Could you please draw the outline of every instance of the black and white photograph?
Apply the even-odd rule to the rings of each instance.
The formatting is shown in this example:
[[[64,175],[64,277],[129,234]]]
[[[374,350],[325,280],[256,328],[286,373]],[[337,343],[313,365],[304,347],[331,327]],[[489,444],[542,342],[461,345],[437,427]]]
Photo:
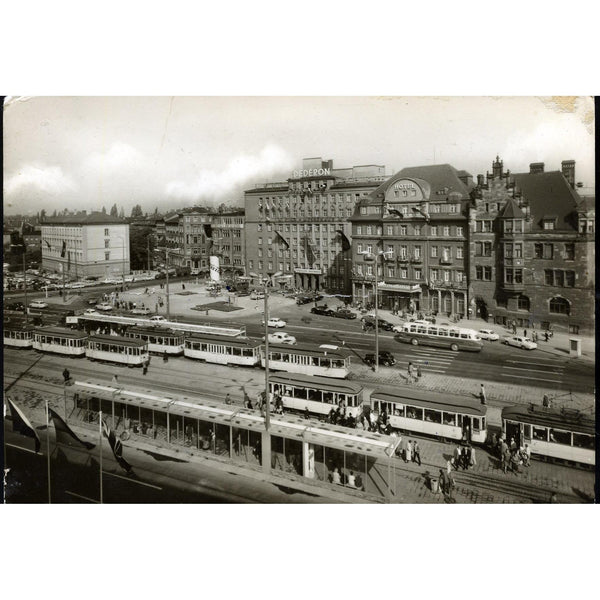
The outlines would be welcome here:
[[[586,96],[25,96],[4,99],[3,334],[5,504],[26,504],[588,504],[595,501],[595,210],[594,99]]]

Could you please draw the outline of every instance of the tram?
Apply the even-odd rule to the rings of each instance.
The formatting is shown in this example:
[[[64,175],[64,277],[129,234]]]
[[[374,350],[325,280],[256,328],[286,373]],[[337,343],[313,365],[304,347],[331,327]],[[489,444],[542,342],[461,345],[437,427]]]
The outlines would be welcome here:
[[[184,352],[184,345],[185,337],[183,332],[173,330],[169,328],[153,327],[142,327],[134,326],[127,329],[125,333],[125,337],[140,340],[147,342],[149,352],[172,355],[182,355]]]
[[[226,365],[255,366],[259,364],[260,358],[260,342],[244,338],[237,338],[225,336],[207,335],[193,335],[185,339],[184,348],[184,355],[189,358],[201,360],[211,363]]]
[[[301,374],[342,379],[346,378],[350,372],[350,355],[346,351],[324,349],[312,344],[298,344],[293,346],[278,344],[269,344],[269,369]],[[261,349],[261,366],[265,368],[265,352],[264,345]]]
[[[33,345],[33,341],[34,327],[30,326],[26,326],[18,327],[14,326],[12,327],[5,325],[3,333],[4,345],[12,347],[30,349]]]
[[[147,341],[118,336],[108,335],[93,335],[88,338],[86,356],[92,360],[96,360],[114,362],[126,365],[130,367],[141,366],[149,359],[148,345]]]
[[[397,430],[424,434],[444,439],[484,444],[487,437],[487,428],[486,419],[487,407],[476,400],[450,394],[436,395],[430,392],[410,389],[405,391],[374,390],[371,396],[371,408],[379,415],[384,409],[389,417],[391,426]]]
[[[347,382],[337,382],[327,378],[302,375],[296,375],[277,374],[269,377],[269,390],[271,394],[280,394],[285,409],[304,412],[307,408],[311,414],[322,415],[328,415],[332,409],[342,405],[346,407],[346,412],[356,418],[362,412],[363,396],[363,387],[357,383]]]
[[[58,327],[45,327],[41,328],[35,328],[33,336],[33,348],[38,351],[55,353],[81,357],[85,356],[88,337],[87,333],[81,331]]]
[[[405,323],[396,337],[399,341],[410,343],[415,346],[420,344],[430,346],[448,348],[455,352],[459,350],[474,351],[480,352],[483,347],[483,343],[476,330],[447,326],[428,325],[415,323]]]
[[[595,466],[595,425],[594,418],[577,410],[561,408],[557,409],[531,404],[507,407],[502,410],[502,427],[507,440],[514,437],[516,444],[520,447],[527,444],[531,451],[531,455],[546,460],[557,460],[591,466]]]

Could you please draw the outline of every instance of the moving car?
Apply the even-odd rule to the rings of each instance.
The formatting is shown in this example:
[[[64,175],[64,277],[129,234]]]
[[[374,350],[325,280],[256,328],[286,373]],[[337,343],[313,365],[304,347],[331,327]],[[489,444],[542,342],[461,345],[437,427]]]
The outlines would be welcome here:
[[[522,336],[507,336],[502,339],[504,344],[528,350],[532,350],[537,348],[537,344],[529,338]]]
[[[268,327],[282,328],[286,326],[287,323],[281,319],[276,317],[274,318],[270,318],[267,323]],[[264,321],[265,320],[261,321],[262,325],[266,324],[265,323]]]
[[[323,299],[323,295],[310,295],[298,296],[296,299],[296,304],[301,305],[306,304],[312,302],[317,302]]]
[[[32,308],[43,309],[48,307],[48,303],[45,302],[40,300],[35,300],[29,303],[29,307]]]
[[[283,344],[287,344],[292,345],[296,344],[296,338],[286,332],[278,331],[279,332],[269,333],[268,338],[269,343]],[[263,335],[263,341],[266,339]]]
[[[492,330],[486,329],[480,329],[478,332],[480,338],[486,340],[493,341],[497,341],[499,340],[499,336],[497,333]]]
[[[150,318],[150,321],[155,322],[167,322],[167,319],[164,317],[160,315],[155,315]]]
[[[326,307],[327,306],[316,306],[311,309],[312,314],[328,316],[334,316],[335,311]]]
[[[379,357],[379,365],[388,366],[392,366],[396,364],[395,358],[390,352],[386,351],[381,351],[378,353]],[[364,361],[367,365],[372,366],[375,364],[375,353],[370,353],[365,355]]]
[[[104,302],[96,305],[95,307],[97,310],[106,311],[113,311],[113,307],[110,303]]]
[[[334,312],[333,316],[337,318],[350,319],[350,320],[355,319],[357,318],[357,314],[348,309],[342,308]]]
[[[150,315],[152,312],[149,308],[141,307],[137,308],[134,308],[131,312],[132,314],[141,315]]]
[[[395,326],[391,323],[382,319],[378,319],[378,328],[387,331],[393,331]],[[362,320],[367,326],[375,327],[375,318],[368,315],[361,318],[361,322]]]

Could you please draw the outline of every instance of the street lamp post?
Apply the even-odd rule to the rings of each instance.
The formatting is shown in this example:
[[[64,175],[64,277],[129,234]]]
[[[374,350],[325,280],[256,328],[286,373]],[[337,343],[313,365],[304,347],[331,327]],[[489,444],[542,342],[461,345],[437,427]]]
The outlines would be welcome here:
[[[382,256],[394,253],[391,251],[385,251],[381,250],[374,254],[367,251],[362,253],[365,257],[365,261],[370,262],[374,262],[375,267],[374,272],[375,277],[374,286],[375,314],[375,357],[374,372],[377,373],[379,368],[379,342],[378,335],[379,337],[378,326],[378,256]]]

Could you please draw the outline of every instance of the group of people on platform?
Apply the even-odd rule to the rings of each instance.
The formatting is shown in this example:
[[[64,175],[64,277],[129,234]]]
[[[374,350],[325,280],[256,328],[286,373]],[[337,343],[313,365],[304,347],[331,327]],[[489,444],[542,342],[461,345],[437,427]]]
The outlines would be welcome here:
[[[454,451],[453,456],[450,462],[452,467],[453,467],[457,470],[460,468],[466,470],[477,465],[475,450],[469,442],[465,446],[457,445]]]
[[[519,446],[513,436],[507,444],[504,434],[497,439],[494,433],[492,440],[492,449],[500,461],[500,466],[504,473],[511,472],[517,474],[521,472],[520,467],[522,466],[529,467],[531,464],[531,450],[528,444],[524,444],[524,446]]]

